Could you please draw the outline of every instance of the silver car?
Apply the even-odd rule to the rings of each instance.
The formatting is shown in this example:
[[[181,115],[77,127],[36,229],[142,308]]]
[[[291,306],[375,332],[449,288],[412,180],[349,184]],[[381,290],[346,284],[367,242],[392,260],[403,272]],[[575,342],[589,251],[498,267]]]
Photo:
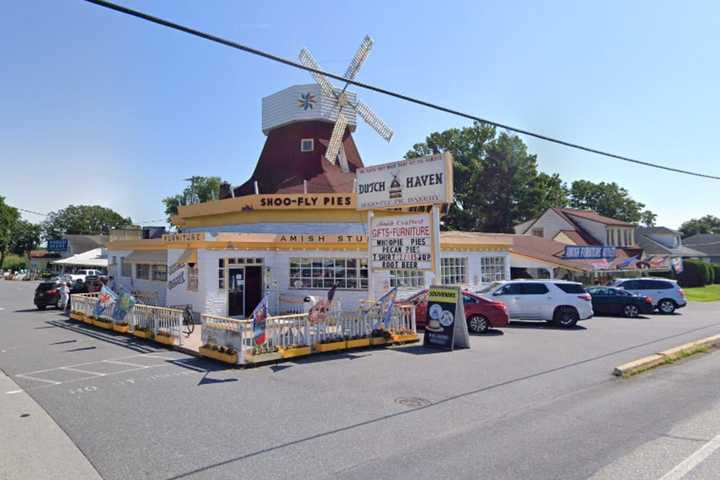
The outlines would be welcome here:
[[[648,277],[646,278],[618,279],[612,285],[621,288],[622,288],[632,293],[649,297],[653,303],[653,307],[665,314],[672,314],[675,310],[686,306],[687,302],[685,294],[675,280]]]

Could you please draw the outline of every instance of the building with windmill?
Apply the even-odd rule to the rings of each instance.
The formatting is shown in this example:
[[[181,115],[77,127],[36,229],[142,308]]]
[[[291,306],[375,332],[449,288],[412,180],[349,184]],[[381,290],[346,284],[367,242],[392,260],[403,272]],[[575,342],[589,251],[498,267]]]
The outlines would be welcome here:
[[[250,179],[237,186],[224,185],[220,200],[181,207],[173,222],[180,232],[153,239],[113,238],[108,246],[111,276],[128,290],[154,294],[160,303],[167,305],[192,305],[196,312],[246,318],[265,295],[269,295],[272,308],[277,312],[298,311],[307,296],[323,295],[331,286],[337,286],[336,296],[343,308],[354,309],[362,300],[395,286],[414,291],[430,285],[432,273],[407,270],[376,272],[371,283],[368,278],[368,215],[356,208],[356,171],[365,166],[352,135],[361,120],[389,142],[394,132],[346,86],[335,87],[321,73],[311,72],[316,83],[291,86],[262,99],[262,131],[267,138]],[[507,235],[455,232],[444,232],[441,237],[441,278],[431,281],[471,286],[510,277],[510,254],[512,239]],[[372,48],[372,40],[366,36],[344,75],[346,79],[354,79]],[[300,62],[312,70],[321,70],[310,53],[304,49],[300,53]],[[388,178],[390,195],[398,195],[401,187],[398,179]],[[367,292],[370,282],[379,292]]]

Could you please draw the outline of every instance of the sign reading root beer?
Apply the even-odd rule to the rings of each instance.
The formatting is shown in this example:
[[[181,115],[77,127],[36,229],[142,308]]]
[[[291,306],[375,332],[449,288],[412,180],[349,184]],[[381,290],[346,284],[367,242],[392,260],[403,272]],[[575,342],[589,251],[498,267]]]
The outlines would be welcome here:
[[[371,261],[373,270],[432,270],[432,239],[431,216],[426,214],[411,214],[387,217],[374,217],[371,226]]]
[[[357,182],[357,209],[365,210],[451,203],[453,195],[452,158],[450,154],[445,154],[426,156],[362,168],[357,170],[356,174]]]

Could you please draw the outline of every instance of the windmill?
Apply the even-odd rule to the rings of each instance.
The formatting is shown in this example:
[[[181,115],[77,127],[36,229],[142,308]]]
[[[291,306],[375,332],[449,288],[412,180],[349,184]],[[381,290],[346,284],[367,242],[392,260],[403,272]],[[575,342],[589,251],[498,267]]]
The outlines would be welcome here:
[[[336,89],[323,74],[311,71],[311,75],[319,86],[324,96],[332,101],[331,114],[335,121],[330,140],[327,146],[325,158],[334,164],[337,157],[343,171],[349,171],[347,161],[343,155],[339,155],[345,131],[348,124],[347,114],[356,113],[383,138],[389,142],[393,136],[393,132],[368,106],[361,102],[351,100],[346,91],[350,81],[354,79],[368,56],[373,45],[373,40],[366,35],[346,71],[343,77],[347,80],[342,89]],[[307,49],[303,48],[300,52],[299,57],[300,63],[309,68],[320,70],[319,65]]]

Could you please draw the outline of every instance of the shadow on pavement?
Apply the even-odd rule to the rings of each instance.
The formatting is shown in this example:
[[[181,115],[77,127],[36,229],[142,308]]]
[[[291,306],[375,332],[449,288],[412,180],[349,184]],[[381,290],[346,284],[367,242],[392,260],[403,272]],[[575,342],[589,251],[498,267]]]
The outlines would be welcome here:
[[[56,312],[61,312],[61,310],[52,308],[50,309],[42,310],[35,308],[27,308],[29,309],[24,309],[16,310],[12,313],[28,313],[51,312],[55,311]]]
[[[576,325],[573,327],[568,328],[555,325],[546,322],[540,321],[537,322],[512,320],[505,328],[528,329],[560,330],[565,331],[583,331],[588,329],[581,325]]]
[[[65,350],[66,354],[68,352],[77,352],[82,351],[93,350],[97,348],[96,346],[91,346],[89,347],[82,347],[71,349]]]
[[[62,328],[73,332],[82,334],[92,338],[106,342],[132,350],[141,353],[153,353],[165,351],[163,349],[153,347],[142,343],[130,337],[126,337],[120,334],[115,334],[89,326],[85,324],[77,324],[73,323],[69,320],[52,320],[46,322],[52,327]]]
[[[485,332],[480,334],[470,333],[471,336],[484,337],[497,336],[501,336],[505,334],[502,330],[494,329],[489,329]]]

